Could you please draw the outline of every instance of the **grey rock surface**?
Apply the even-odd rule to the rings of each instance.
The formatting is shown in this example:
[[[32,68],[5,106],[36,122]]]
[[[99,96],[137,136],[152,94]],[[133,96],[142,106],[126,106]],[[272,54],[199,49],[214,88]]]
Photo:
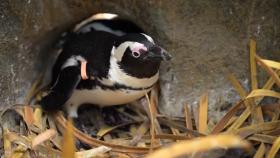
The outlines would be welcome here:
[[[89,0],[61,0],[53,1],[37,0],[9,1],[1,0],[0,7],[0,93],[1,107],[16,103],[22,103],[27,91],[38,74],[44,70],[54,55],[51,47],[62,32],[70,28],[79,21],[95,13],[104,12],[116,13],[123,17],[130,19],[146,30],[152,36],[165,48],[170,51],[174,58],[170,63],[164,63],[161,70],[161,92],[160,107],[161,111],[169,115],[182,115],[182,106],[187,103],[192,107],[197,107],[200,96],[205,92],[209,92],[209,104],[210,118],[214,122],[223,115],[225,109],[235,102],[238,98],[225,76],[232,71],[242,82],[247,89],[249,88],[248,47],[247,43],[250,37],[256,39],[258,54],[269,59],[280,60],[280,4],[279,0],[264,1],[260,0],[244,1],[208,0],[176,0],[172,1],[164,0],[134,0],[130,1],[124,0],[93,1]],[[262,82],[267,77],[264,72],[260,71],[260,78]]]
[[[82,3],[78,1],[63,1],[25,0],[21,1],[9,0],[11,1],[1,0],[0,5],[0,70],[1,74],[0,79],[0,92],[1,108],[16,103],[23,103],[24,98],[32,83],[45,68],[53,55],[51,50],[52,46],[62,31],[73,25],[76,22],[90,15],[93,9],[91,1],[83,1]]]

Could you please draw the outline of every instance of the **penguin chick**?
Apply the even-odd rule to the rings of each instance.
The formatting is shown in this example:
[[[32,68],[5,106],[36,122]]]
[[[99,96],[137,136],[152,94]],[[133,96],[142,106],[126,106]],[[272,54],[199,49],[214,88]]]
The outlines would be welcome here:
[[[81,28],[76,32],[71,33],[62,46],[62,50],[53,68],[51,87],[47,95],[42,98],[40,104],[45,111],[53,111],[65,109],[71,117],[77,117],[77,110],[80,105],[88,103],[103,106],[119,105],[128,103],[143,97],[146,93],[150,91],[153,86],[157,81],[159,77],[159,69],[161,61],[170,59],[171,57],[164,49],[154,43],[153,39],[149,36],[143,33],[134,33],[129,31],[125,31],[129,26],[124,24],[123,21],[111,20],[112,21],[100,20],[96,20]],[[87,62],[86,68],[86,72],[90,79],[83,80],[81,77],[81,62]]]

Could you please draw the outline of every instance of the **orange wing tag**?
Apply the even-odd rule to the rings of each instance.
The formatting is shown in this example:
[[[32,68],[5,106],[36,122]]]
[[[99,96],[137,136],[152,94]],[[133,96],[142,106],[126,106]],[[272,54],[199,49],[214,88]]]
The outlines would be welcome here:
[[[83,80],[87,80],[88,78],[86,70],[86,67],[87,61],[81,61],[81,76]]]

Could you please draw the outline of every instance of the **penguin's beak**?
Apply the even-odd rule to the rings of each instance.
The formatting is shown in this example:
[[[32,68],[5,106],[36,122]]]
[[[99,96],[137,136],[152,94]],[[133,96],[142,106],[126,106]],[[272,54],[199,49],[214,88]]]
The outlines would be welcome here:
[[[158,46],[155,46],[151,47],[148,51],[147,56],[146,54],[146,59],[150,60],[161,61],[166,61],[171,59],[172,57],[166,50]]]

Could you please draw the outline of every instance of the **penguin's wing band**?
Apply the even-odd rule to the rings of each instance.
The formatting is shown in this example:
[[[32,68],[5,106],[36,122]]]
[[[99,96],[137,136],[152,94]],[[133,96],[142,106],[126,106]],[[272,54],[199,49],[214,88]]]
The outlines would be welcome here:
[[[87,61],[81,61],[81,76],[83,80],[87,80],[89,78],[86,71],[86,67]]]
[[[72,94],[74,90],[77,86],[81,79],[80,72],[80,67],[78,66],[71,66],[64,68],[60,73],[55,84],[51,89],[50,93],[41,100],[40,103],[41,104],[43,109],[47,111],[53,111],[57,110],[62,109],[62,107]]]

